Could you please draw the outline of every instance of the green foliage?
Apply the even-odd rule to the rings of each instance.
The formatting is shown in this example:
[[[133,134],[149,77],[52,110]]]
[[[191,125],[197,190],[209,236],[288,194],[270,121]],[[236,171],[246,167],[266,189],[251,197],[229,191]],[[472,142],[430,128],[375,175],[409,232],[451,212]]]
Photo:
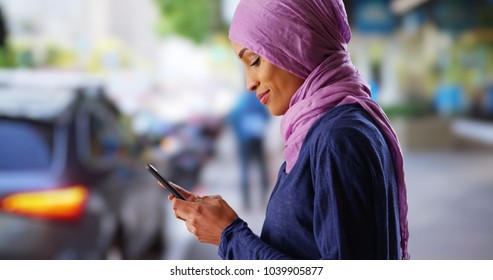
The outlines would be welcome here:
[[[177,34],[189,38],[198,43],[203,42],[216,33],[226,31],[225,25],[221,18],[221,0],[155,0],[161,15],[158,25],[158,33],[163,36],[171,34]]]
[[[16,60],[14,52],[12,51],[7,47],[0,47],[0,68],[12,68],[16,66],[16,64],[15,60]]]

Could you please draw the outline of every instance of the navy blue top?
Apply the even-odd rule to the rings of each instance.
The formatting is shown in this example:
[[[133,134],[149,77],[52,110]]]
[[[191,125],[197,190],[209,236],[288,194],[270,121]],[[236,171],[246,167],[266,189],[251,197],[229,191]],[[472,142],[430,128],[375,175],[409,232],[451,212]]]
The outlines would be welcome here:
[[[398,192],[391,153],[383,136],[370,116],[357,104],[339,106],[329,111],[314,123],[307,134],[300,151],[297,161],[289,174],[285,173],[285,163],[281,166],[276,184],[269,201],[261,236],[255,235],[241,218],[237,218],[223,231],[218,252],[222,259],[400,259],[400,236],[398,210]]]

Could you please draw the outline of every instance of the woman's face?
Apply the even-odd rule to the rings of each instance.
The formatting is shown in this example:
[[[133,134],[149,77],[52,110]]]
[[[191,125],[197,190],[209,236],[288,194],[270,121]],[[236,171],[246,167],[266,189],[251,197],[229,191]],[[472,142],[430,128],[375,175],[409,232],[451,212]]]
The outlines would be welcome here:
[[[250,50],[232,41],[233,49],[245,66],[246,78],[246,85],[248,90],[252,91],[256,91],[256,95],[262,104],[267,105],[271,113],[277,116],[285,114],[289,107],[290,101],[292,97],[301,85],[303,84],[304,80],[272,64],[264,58]]]

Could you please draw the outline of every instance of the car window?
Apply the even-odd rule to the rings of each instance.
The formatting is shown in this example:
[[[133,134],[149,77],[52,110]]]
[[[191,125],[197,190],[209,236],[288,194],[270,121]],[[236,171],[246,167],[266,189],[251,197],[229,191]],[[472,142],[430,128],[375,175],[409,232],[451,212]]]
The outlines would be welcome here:
[[[53,130],[51,126],[20,121],[0,119],[0,170],[22,170],[45,169],[49,169],[52,161],[53,139]]]
[[[119,130],[119,125],[115,115],[110,111],[103,107],[99,107],[97,111],[93,111],[89,116],[90,156],[92,160],[109,160],[116,159],[121,145],[121,136]]]

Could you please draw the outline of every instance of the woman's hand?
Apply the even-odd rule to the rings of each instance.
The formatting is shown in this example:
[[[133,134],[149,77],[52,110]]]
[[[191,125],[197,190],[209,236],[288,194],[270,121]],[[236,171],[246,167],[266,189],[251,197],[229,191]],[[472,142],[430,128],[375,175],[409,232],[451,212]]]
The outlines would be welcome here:
[[[189,192],[182,188],[178,185],[172,182],[168,182],[178,191],[179,191],[182,196],[187,200],[192,199],[198,198],[199,197]],[[171,201],[176,197],[172,194],[168,196],[168,199]],[[167,189],[162,183],[158,181],[158,183],[162,188]]]
[[[176,217],[184,221],[185,221],[188,231],[195,235],[197,240],[201,242],[219,245],[222,232],[238,216],[234,210],[219,196],[207,196],[201,197],[188,192],[177,186],[177,188],[187,200],[176,199],[173,194],[167,198],[172,201],[172,206]]]

